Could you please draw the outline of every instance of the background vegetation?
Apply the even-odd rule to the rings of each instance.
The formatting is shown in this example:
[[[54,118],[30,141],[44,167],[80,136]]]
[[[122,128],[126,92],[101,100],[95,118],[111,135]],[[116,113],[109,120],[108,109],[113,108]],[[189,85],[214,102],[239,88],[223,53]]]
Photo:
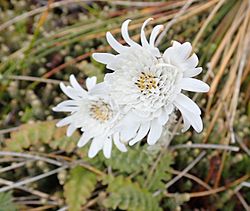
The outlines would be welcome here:
[[[248,0],[187,0],[151,1],[98,1],[76,0],[47,1],[43,0],[0,0],[0,154],[0,211],[27,210],[37,211],[42,210],[129,210],[133,211],[146,210],[249,210],[250,198],[249,182],[250,172],[250,61],[249,57],[250,49],[250,4]],[[65,98],[57,86],[60,81],[67,81],[70,74],[75,74],[80,83],[84,84],[86,77],[97,75],[100,82],[107,69],[90,58],[92,52],[111,51],[105,39],[105,32],[109,30],[122,42],[120,31],[121,23],[128,18],[133,19],[130,28],[133,39],[139,41],[139,29],[143,21],[149,17],[154,17],[152,24],[164,24],[166,29],[158,40],[161,51],[169,46],[171,40],[186,41],[191,42],[200,59],[200,64],[204,69],[203,75],[199,76],[211,86],[210,93],[193,96],[203,110],[204,130],[201,134],[190,131],[180,135],[181,120],[178,118],[164,145],[149,148],[143,142],[129,149],[128,153],[120,153],[114,149],[111,160],[105,159],[102,154],[93,159],[88,159],[86,154],[88,146],[77,150],[76,143],[79,137],[78,132],[69,138],[65,136],[65,128],[55,128],[55,120],[64,116],[52,112],[51,108]],[[148,27],[148,33],[152,30]]]

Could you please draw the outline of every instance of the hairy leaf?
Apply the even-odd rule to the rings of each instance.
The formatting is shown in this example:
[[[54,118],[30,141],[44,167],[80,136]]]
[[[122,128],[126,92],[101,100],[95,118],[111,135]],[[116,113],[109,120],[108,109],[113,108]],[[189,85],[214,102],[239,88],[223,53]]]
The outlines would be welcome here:
[[[103,201],[103,205],[107,208],[117,209],[132,211],[155,211],[162,210],[159,206],[158,201],[152,194],[145,189],[141,188],[138,183],[133,183],[130,179],[120,176],[116,178],[109,178],[109,182],[108,186],[107,191],[109,194],[108,198],[107,198]]]
[[[69,211],[76,211],[81,210],[81,206],[85,204],[87,200],[91,195],[92,192],[95,188],[95,186],[97,182],[97,177],[94,173],[90,172],[79,166],[72,169],[68,180],[64,186],[64,195],[66,199],[66,201],[69,207]]]
[[[10,139],[6,140],[6,145],[5,150],[20,152],[27,149],[31,146],[38,146],[42,144],[48,144],[53,149],[58,149],[63,150],[67,152],[72,152],[76,146],[76,142],[79,138],[79,134],[76,132],[70,137],[66,137],[66,128],[56,128],[55,121],[48,121],[44,122],[40,122],[29,124],[25,124],[20,126],[18,130],[11,133]]]
[[[12,193],[10,192],[3,192],[1,193],[0,194],[0,211],[15,211],[17,210],[15,204],[13,202]]]
[[[171,174],[167,172],[169,171],[171,167],[170,166],[172,163],[172,158],[170,153],[166,153],[161,159],[157,166],[156,165],[155,171],[152,176],[148,179],[149,183],[147,184],[147,188],[148,190],[153,192],[158,190],[160,189],[164,189],[166,181],[167,181],[171,178]]]
[[[138,148],[131,148],[125,153],[123,153],[114,148],[112,152],[112,156],[110,159],[106,159],[105,162],[108,165],[112,167],[112,169],[119,170],[119,172],[130,174],[130,173],[139,172],[144,170],[145,171],[147,170],[149,165],[153,162],[154,157],[148,154],[147,150],[142,147]]]

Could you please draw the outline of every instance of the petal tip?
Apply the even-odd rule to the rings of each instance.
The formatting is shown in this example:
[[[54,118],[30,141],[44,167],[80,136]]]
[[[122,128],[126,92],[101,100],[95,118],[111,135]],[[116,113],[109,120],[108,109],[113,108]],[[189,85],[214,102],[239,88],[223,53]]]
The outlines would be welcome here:
[[[77,144],[78,149],[79,148],[83,147],[83,144],[79,142]]]
[[[59,121],[57,124],[56,122],[56,127],[62,127]]]

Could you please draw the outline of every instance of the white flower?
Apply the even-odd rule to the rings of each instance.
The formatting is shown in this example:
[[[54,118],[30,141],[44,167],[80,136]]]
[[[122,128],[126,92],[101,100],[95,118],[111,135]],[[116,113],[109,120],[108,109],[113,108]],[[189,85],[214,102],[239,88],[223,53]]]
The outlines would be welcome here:
[[[70,112],[69,116],[59,121],[57,124],[58,127],[69,125],[67,129],[67,136],[71,136],[76,129],[80,128],[83,133],[78,143],[78,147],[81,147],[88,143],[91,139],[92,141],[89,151],[88,156],[92,158],[101,150],[103,150],[104,155],[107,159],[111,156],[112,144],[113,140],[117,148],[121,151],[127,151],[126,147],[120,140],[120,136],[119,131],[115,131],[116,122],[119,118],[119,108],[113,101],[110,97],[108,87],[103,83],[96,84],[96,77],[89,78],[86,80],[86,84],[88,91],[84,90],[75,79],[74,75],[70,75],[70,82],[71,86],[66,86],[61,82],[60,87],[65,94],[72,99],[62,102],[52,109],[58,112]]]
[[[153,29],[148,42],[144,31],[145,26],[151,19],[147,19],[143,24],[141,30],[141,45],[130,39],[128,32],[128,25],[131,20],[127,20],[122,24],[121,33],[128,46],[122,45],[116,41],[110,32],[107,32],[106,37],[109,44],[118,54],[116,55],[108,53],[94,53],[93,58],[101,63],[106,64],[108,68],[115,72],[106,75],[104,80],[110,86],[112,98],[116,101],[126,115],[122,125],[123,129],[122,134],[126,139],[133,138],[129,143],[131,145],[139,141],[148,134],[147,141],[150,145],[155,144],[161,135],[163,126],[168,120],[170,115],[176,108],[180,110],[184,121],[184,127],[182,131],[186,131],[191,125],[197,132],[201,132],[203,128],[203,124],[200,116],[201,114],[200,108],[189,98],[180,92],[183,90],[197,92],[206,92],[210,89],[207,84],[199,80],[191,78],[201,73],[202,67],[197,67],[198,61],[196,54],[192,53],[192,48],[191,44],[187,42],[182,44],[178,42],[174,41],[173,46],[166,49],[163,55],[154,45],[157,36],[162,29],[162,25],[156,25]]]

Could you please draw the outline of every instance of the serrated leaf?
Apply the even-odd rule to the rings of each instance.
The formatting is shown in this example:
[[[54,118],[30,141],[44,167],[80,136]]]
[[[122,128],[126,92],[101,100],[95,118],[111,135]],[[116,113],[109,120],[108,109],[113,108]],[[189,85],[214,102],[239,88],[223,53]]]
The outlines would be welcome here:
[[[79,166],[77,166],[71,170],[70,175],[68,180],[64,186],[64,195],[66,199],[66,201],[69,207],[69,211],[79,211],[81,210],[81,206],[85,204],[87,200],[91,195],[91,194],[95,188],[95,186],[97,182],[97,177],[94,173],[90,172]]]
[[[103,201],[103,205],[107,208],[118,209],[132,211],[158,211],[162,210],[159,206],[157,199],[149,192],[145,189],[141,188],[138,183],[132,182],[130,179],[121,176],[114,178],[110,177],[108,186],[107,191],[110,195]]]
[[[38,122],[30,124],[25,124],[20,126],[18,130],[11,133],[11,138],[5,141],[6,145],[5,150],[20,152],[27,149],[31,146],[35,146],[44,144],[48,144],[51,148],[56,150],[59,149],[67,152],[71,152],[76,148],[76,143],[80,136],[78,132],[76,132],[70,137],[66,137],[66,127],[60,128],[56,128],[55,121],[47,121],[45,122]]]
[[[4,192],[0,193],[0,211],[17,211],[15,204],[13,202],[12,193],[10,192]]]
[[[156,168],[152,176],[150,177],[149,182],[147,185],[147,189],[152,192],[165,188],[165,184],[171,177],[171,175],[172,174],[168,173],[171,167],[170,166],[172,163],[172,157],[170,153],[166,153],[161,159]]]
[[[76,144],[79,139],[80,138],[79,133],[76,132],[70,137],[65,136],[66,132],[65,128],[59,128],[55,130],[53,139],[54,140],[49,142],[49,146],[53,149],[59,149],[67,152],[71,152],[75,149],[76,145]]]
[[[143,171],[147,170],[149,166],[153,161],[154,157],[148,154],[147,150],[146,150],[142,147],[138,147],[136,148],[130,148],[127,153],[123,153],[114,148],[112,152],[112,156],[110,159],[106,159],[105,161],[106,165],[107,165],[112,167],[112,169],[119,170],[119,172],[130,174],[131,173]]]

